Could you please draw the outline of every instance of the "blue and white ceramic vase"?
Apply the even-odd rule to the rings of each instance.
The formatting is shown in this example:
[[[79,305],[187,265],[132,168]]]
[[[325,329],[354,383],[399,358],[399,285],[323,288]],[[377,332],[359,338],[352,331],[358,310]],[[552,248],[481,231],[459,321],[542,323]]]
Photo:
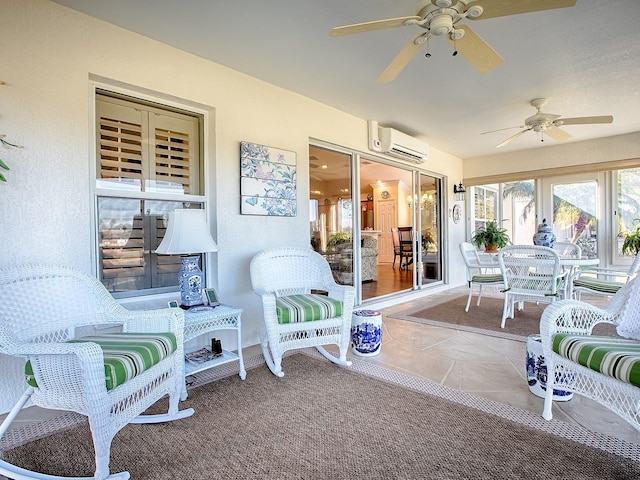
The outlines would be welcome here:
[[[198,264],[199,256],[187,256],[181,258],[182,262],[182,269],[178,275],[181,294],[181,302],[182,306],[189,307],[198,305],[202,305],[202,286],[203,274]]]
[[[351,329],[352,351],[355,354],[361,356],[373,356],[379,354],[382,340],[382,317],[379,312],[372,310],[359,310],[353,312]]]
[[[534,245],[544,246],[546,247],[553,248],[556,238],[555,234],[553,232],[552,226],[548,225],[545,218],[543,222],[537,226],[537,233],[533,237],[533,241]]]
[[[526,367],[527,378],[530,392],[540,397],[544,398],[546,394],[547,380],[548,371],[542,349],[541,335],[529,335],[527,340]],[[554,389],[553,396],[553,401],[567,401],[573,398],[573,392],[569,391]]]

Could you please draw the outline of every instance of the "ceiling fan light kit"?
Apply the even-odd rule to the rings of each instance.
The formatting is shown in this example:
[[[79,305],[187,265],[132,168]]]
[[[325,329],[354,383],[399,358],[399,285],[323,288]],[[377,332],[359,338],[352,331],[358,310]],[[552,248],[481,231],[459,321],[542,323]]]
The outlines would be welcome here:
[[[476,33],[467,25],[457,25],[463,19],[478,20],[574,6],[577,0],[431,0],[415,16],[399,17],[342,26],[333,28],[330,33],[331,37],[360,33],[403,26],[417,26],[428,31],[410,40],[391,62],[378,78],[377,82],[388,82],[396,78],[418,52],[421,46],[427,43],[431,35],[441,36],[452,42],[459,42],[459,45],[454,45],[454,56],[459,52],[481,73],[487,73],[503,63],[502,57]],[[431,57],[428,51],[425,57]]]

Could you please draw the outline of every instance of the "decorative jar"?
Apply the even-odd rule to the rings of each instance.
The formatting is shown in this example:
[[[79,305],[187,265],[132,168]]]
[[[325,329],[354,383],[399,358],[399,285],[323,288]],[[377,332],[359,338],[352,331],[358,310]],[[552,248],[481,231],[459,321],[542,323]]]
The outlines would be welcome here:
[[[352,352],[357,355],[362,356],[373,356],[379,354],[382,340],[382,316],[379,312],[372,310],[358,310],[353,312],[351,328]]]
[[[545,218],[543,222],[537,226],[537,233],[535,233],[533,237],[533,241],[534,245],[543,246],[553,248],[556,238],[555,234],[553,232],[552,226],[548,225]]]
[[[548,371],[543,353],[541,335],[529,335],[527,340],[526,363],[526,370],[528,383],[530,392],[537,396],[544,398],[546,394],[547,380]],[[573,399],[573,392],[569,391],[554,389],[553,396],[553,401],[567,401]]]

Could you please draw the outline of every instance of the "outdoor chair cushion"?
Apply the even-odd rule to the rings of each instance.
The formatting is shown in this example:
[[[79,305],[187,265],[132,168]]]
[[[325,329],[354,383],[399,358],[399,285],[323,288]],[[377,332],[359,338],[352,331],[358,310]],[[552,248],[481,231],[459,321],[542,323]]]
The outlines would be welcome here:
[[[591,336],[559,333],[552,336],[552,350],[561,356],[569,359],[585,367],[630,384],[640,387],[640,342],[608,336]]]
[[[172,333],[114,333],[78,338],[70,343],[93,342],[99,345],[103,351],[106,389],[111,390],[139,374],[149,369],[174,352],[177,348],[176,336]],[[33,373],[31,362],[29,360],[25,366],[25,372],[27,383],[33,387],[37,387],[37,383]]]
[[[276,311],[279,324],[297,323],[327,319],[338,317],[342,315],[343,307],[342,302],[333,299],[325,295],[313,294],[300,294],[280,297],[276,298]]]
[[[499,274],[481,274],[473,275],[470,283],[483,284],[488,284],[499,283],[503,281],[503,276],[500,272]]]
[[[580,277],[575,279],[573,283],[573,288],[581,287],[598,292],[614,295],[625,283],[608,281],[599,280],[595,278],[584,276],[586,277]]]

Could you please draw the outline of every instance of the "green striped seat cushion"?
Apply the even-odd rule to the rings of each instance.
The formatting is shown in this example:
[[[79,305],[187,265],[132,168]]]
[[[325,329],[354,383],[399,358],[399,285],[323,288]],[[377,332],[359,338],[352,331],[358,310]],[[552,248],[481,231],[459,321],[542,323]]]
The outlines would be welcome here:
[[[71,341],[71,343],[92,342],[97,343],[103,351],[104,360],[105,380],[107,390],[111,390],[150,368],[177,350],[177,341],[174,333],[114,333],[95,336],[90,336]],[[25,366],[25,372],[27,383],[32,386],[37,387],[31,364],[29,360]]]
[[[283,324],[313,321],[333,318],[342,315],[343,309],[342,302],[335,300],[324,295],[314,294],[301,294],[281,297],[276,298],[276,308],[278,323]]]
[[[503,283],[503,274],[482,274],[480,275],[476,275],[472,276],[472,283],[482,284],[497,283]]]
[[[553,336],[552,343],[552,350],[561,356],[569,359],[581,365],[606,375],[640,387],[640,342],[608,336],[591,336],[560,333]]]
[[[615,294],[623,285],[623,283],[617,282],[604,281],[591,277],[582,277],[574,280],[573,284],[574,288],[579,287],[586,288],[598,292],[610,294]]]

